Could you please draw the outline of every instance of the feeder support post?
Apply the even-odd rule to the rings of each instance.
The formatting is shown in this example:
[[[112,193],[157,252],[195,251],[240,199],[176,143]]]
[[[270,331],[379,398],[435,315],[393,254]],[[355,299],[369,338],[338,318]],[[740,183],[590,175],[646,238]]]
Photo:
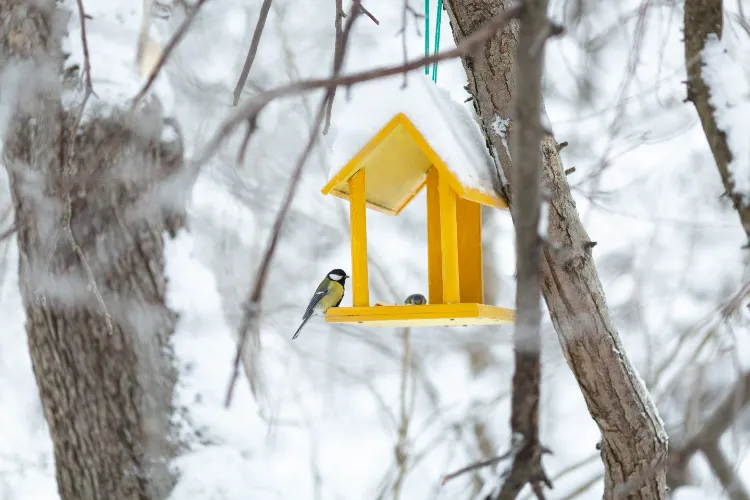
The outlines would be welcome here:
[[[456,212],[456,194],[444,176],[439,176],[438,182],[441,228],[441,236],[443,295],[443,304],[460,303],[458,239]]]
[[[352,263],[352,272],[351,276],[352,288],[352,306],[357,307],[369,307],[369,286],[366,227],[366,179],[365,170],[363,169],[355,173],[349,180],[351,241]]]
[[[443,297],[442,256],[442,248],[440,212],[439,176],[437,168],[433,166],[428,172],[426,184],[427,226],[428,275],[428,299],[430,304],[443,304]]]

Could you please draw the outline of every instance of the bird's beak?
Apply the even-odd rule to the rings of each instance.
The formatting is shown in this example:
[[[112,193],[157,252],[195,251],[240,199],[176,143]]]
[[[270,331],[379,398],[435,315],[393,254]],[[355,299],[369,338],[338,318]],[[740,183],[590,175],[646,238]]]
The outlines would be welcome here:
[[[351,276],[347,275],[346,278],[351,278]]]

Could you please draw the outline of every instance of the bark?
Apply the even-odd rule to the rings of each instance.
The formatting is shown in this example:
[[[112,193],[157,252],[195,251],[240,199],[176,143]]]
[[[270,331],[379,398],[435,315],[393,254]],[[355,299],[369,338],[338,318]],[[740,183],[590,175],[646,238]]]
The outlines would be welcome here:
[[[709,102],[710,92],[702,77],[703,62],[701,54],[708,34],[713,33],[721,39],[723,24],[723,0],[686,0],[684,8],[684,39],[685,59],[687,63],[687,100],[693,103],[699,116],[702,126],[728,197],[731,199],[750,244],[750,200],[744,199],[741,193],[736,192],[729,166],[732,160],[725,133],[719,129],[713,114],[714,110]]]
[[[163,182],[175,179],[182,166],[182,145],[160,142],[162,122],[157,109],[126,118],[124,113],[103,112],[78,127],[78,106],[67,111],[60,98],[66,86],[61,45],[69,16],[51,1],[6,0],[0,4],[0,72],[5,103],[15,106],[4,134],[3,160],[9,175],[18,231],[20,287],[27,318],[26,325],[31,359],[53,445],[59,494],[63,500],[127,499],[165,498],[174,483],[167,466],[176,449],[170,434],[171,403],[175,376],[168,344],[177,318],[165,305],[163,240],[165,229],[173,233],[181,224],[184,200],[177,192],[169,209],[159,202],[164,193]]]
[[[592,244],[582,224],[569,188],[555,140],[550,134],[542,139],[542,183],[549,191],[549,226],[542,261],[542,291],[566,359],[578,382],[591,415],[602,432],[602,453],[605,469],[604,499],[615,498],[617,485],[634,482],[639,485],[625,498],[634,499],[665,499],[665,473],[663,465],[667,455],[667,437],[652,401],[628,359],[609,313],[592,256]],[[499,163],[498,190],[506,196],[512,209],[514,178],[507,143],[514,126],[517,113],[513,105],[516,93],[515,57],[519,42],[518,23],[512,22],[490,40],[479,53],[462,59],[468,78],[468,90],[471,94],[491,151]],[[459,43],[498,13],[510,8],[512,0],[445,0],[455,40]]]
[[[516,271],[516,322],[514,330],[514,350],[515,370],[512,382],[512,406],[510,423],[513,440],[511,446],[518,444],[510,471],[496,497],[499,500],[513,500],[528,482],[537,494],[541,495],[542,483],[552,487],[542,467],[542,447],[539,441],[539,407],[541,376],[541,268],[542,243],[539,233],[541,199],[541,162],[540,145],[543,133],[540,120],[542,96],[541,92],[544,46],[545,40],[541,35],[547,28],[547,0],[531,0],[525,3],[519,21],[519,41],[516,67],[519,79],[526,83],[514,96],[518,122],[512,137],[511,153],[515,161],[513,165],[514,185],[519,194],[511,208],[515,229],[517,258]]]

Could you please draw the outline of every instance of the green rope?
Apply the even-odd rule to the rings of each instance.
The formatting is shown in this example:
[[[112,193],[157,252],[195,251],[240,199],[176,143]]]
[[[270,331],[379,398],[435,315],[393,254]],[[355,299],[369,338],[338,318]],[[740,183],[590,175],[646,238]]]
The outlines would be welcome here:
[[[439,51],[440,37],[441,22],[442,8],[443,0],[438,0],[437,4],[436,25],[435,35],[434,50],[434,54],[437,55]],[[433,69],[432,80],[436,83],[437,79],[438,67],[438,63],[436,60],[433,64]]]
[[[425,53],[425,57],[429,57],[429,32],[430,28],[429,7],[429,0],[425,0],[425,49],[424,47]],[[429,64],[425,64],[425,75],[429,75]]]

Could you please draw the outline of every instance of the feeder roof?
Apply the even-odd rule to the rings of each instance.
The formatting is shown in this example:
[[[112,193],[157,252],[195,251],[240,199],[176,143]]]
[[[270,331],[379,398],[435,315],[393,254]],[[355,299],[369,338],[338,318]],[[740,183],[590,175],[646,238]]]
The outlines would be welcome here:
[[[507,208],[505,201],[495,192],[492,181],[497,172],[487,150],[481,130],[466,108],[424,75],[410,76],[406,87],[402,89],[403,75],[357,85],[353,88],[350,100],[336,101],[341,108],[334,122],[333,169],[328,183],[322,190],[323,194],[331,194],[349,200],[347,181],[360,170],[366,170],[366,199],[369,207],[392,215],[399,214],[425,184],[427,173],[432,166],[437,167],[440,178],[446,178],[459,197],[497,208]]]

